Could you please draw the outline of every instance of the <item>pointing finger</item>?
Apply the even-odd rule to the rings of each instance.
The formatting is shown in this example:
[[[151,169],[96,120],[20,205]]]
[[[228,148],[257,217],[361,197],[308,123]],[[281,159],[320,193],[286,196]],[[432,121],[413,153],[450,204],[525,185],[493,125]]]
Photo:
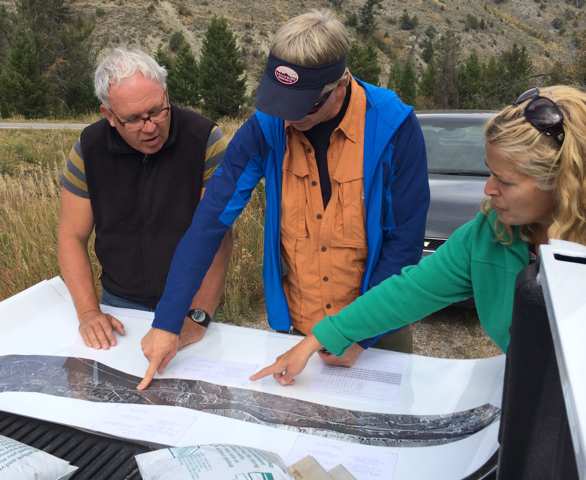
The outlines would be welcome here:
[[[155,374],[160,363],[160,359],[154,357],[150,362],[147,370],[144,377],[141,382],[137,386],[137,390],[143,390],[147,388],[150,384]]]
[[[264,368],[253,375],[250,378],[251,381],[255,381],[270,375],[273,374],[281,373],[284,369],[283,368],[279,368],[278,363],[279,362],[276,362],[271,365]]]

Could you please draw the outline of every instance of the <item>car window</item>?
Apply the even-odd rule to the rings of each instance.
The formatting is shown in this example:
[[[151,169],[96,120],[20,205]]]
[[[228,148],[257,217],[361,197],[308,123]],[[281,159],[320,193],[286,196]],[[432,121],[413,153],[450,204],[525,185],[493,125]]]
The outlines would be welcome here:
[[[484,123],[483,119],[425,118],[420,120],[426,146],[429,172],[456,175],[464,175],[469,174],[487,176],[488,172],[485,162],[484,141]]]

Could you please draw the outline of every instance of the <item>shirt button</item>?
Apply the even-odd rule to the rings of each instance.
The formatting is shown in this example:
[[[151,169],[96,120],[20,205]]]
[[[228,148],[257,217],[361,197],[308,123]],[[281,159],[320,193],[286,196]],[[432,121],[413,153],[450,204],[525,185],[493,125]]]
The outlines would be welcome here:
[[[328,304],[325,305],[326,309],[331,309],[332,307],[332,305],[328,303]]]
[[[326,246],[322,246],[321,249],[322,252],[326,252],[327,251],[327,247]]]
[[[327,282],[329,280],[328,276],[324,276],[323,279],[324,282]]]
[[[320,220],[322,219],[322,214],[317,214],[316,217],[319,221]]]
[[[313,186],[317,186],[317,181],[311,181],[311,185]]]

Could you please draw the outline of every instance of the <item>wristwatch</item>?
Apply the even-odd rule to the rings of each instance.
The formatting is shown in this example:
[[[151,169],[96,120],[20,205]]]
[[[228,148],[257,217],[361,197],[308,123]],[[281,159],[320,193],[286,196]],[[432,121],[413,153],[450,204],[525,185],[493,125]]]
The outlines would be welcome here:
[[[193,322],[203,327],[206,329],[212,320],[212,317],[205,311],[201,309],[190,309],[187,315]]]

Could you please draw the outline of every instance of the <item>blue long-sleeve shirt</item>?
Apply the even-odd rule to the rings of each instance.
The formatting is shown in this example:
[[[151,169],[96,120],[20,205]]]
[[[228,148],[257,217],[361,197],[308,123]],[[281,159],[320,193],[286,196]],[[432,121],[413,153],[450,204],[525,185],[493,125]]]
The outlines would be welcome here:
[[[255,186],[264,176],[266,194],[264,280],[269,324],[277,330],[288,330],[291,323],[281,282],[280,259],[280,199],[282,175],[282,161],[285,148],[285,133],[282,121],[258,112],[240,128],[227,148],[223,163],[209,183],[205,196],[194,216],[192,224],[177,247],[168,277],[164,294],[156,309],[153,327],[178,333],[192,297],[199,288],[225,233],[246,205]],[[429,200],[425,147],[421,129],[411,108],[401,103],[393,92],[360,82],[365,89],[367,100],[364,165],[366,230],[369,250],[362,292],[393,274],[398,273],[403,266],[416,263],[420,259]],[[367,347],[371,342],[365,341],[363,346]]]

